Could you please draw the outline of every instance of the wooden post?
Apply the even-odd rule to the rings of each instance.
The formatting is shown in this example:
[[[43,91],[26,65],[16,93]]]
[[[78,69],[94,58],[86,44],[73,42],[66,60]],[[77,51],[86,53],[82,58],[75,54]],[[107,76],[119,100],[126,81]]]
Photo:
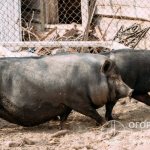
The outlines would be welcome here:
[[[91,2],[90,0],[90,6],[88,8],[88,19],[86,23],[87,23],[85,27],[84,36],[83,35],[83,40],[86,41],[88,40],[88,35],[90,27],[93,17],[96,6],[96,0],[92,0]]]
[[[88,41],[88,38],[90,26],[93,18],[94,13],[96,6],[96,0],[91,0],[90,3],[90,7],[89,4],[87,5],[88,9],[88,15],[84,29],[83,41]],[[81,52],[84,52],[85,50],[85,48],[81,48]],[[83,7],[82,7],[83,9],[85,8]]]
[[[44,31],[45,27],[45,5],[44,7],[45,3],[44,5],[44,0],[40,0],[40,14],[41,26],[41,30]]]
[[[46,12],[45,16],[45,20],[46,24],[55,24],[59,23],[59,19],[58,6],[58,0],[45,0],[45,11],[46,9],[45,14]]]
[[[81,0],[81,6],[82,20],[82,27],[85,29],[87,25],[89,18],[89,0]]]

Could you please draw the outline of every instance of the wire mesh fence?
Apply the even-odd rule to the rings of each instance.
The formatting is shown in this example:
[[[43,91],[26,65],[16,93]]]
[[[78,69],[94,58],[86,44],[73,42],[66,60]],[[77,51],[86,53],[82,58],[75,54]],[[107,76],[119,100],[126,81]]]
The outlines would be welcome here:
[[[149,29],[150,25],[150,4],[148,0],[102,0],[0,0],[0,49],[4,49],[16,51],[21,50],[26,50],[40,55],[45,54],[50,54],[54,50],[62,48],[66,51],[72,52],[76,51],[81,52],[89,52],[96,53],[106,49],[115,49],[127,47],[128,48],[133,48],[150,49],[150,33]]]

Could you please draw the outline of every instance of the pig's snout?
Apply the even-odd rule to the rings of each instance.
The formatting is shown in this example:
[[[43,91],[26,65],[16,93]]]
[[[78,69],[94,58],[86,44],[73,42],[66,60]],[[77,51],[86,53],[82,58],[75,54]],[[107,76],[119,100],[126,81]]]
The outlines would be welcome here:
[[[133,89],[132,89],[126,84],[121,80],[121,77],[119,81],[120,82],[116,82],[116,96],[118,99],[126,97],[131,97],[133,92]]]
[[[133,89],[129,89],[128,96],[130,98],[131,98],[134,90]]]

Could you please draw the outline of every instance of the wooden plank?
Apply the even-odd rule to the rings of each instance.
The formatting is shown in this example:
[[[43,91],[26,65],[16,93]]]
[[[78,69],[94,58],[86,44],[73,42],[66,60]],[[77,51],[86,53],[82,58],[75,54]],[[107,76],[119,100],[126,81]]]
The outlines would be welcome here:
[[[57,29],[62,30],[69,30],[73,28],[77,28],[75,29],[83,31],[81,30],[83,30],[83,26],[79,24],[45,24],[45,28],[50,29],[48,28],[53,28],[57,27]]]
[[[58,0],[45,0],[45,11],[46,15],[45,18],[46,16],[45,20],[46,24],[54,24],[59,23],[59,19],[58,8]]]
[[[150,7],[150,5],[149,0],[97,0],[97,5],[104,6],[111,6],[113,9],[113,6],[117,5],[122,6],[129,6],[140,7],[147,8],[145,7]]]
[[[97,6],[95,13],[95,14],[107,16],[111,16],[115,15],[116,16],[120,16],[120,17],[122,16],[126,17],[139,18],[150,20],[150,12],[149,10],[150,8],[133,7],[125,6],[121,6],[121,7],[118,5],[119,6],[114,6],[112,10],[111,6]],[[117,13],[116,15],[115,13],[119,7],[121,8],[120,9]]]
[[[13,44],[14,46],[29,47],[40,47],[40,46],[44,48],[45,47],[54,47],[52,48],[57,47],[79,47],[77,48],[84,47],[103,47],[110,48],[114,42],[115,43],[117,42],[113,41],[37,41],[31,42],[27,41],[29,42],[0,42],[0,45],[5,47],[6,46],[11,46]]]
[[[73,24],[52,24],[54,25],[47,24],[46,23],[45,28],[50,29],[52,29],[56,27],[57,29],[57,33],[58,33],[60,37],[64,35],[66,33],[66,29],[67,30],[75,29],[80,31],[84,31],[84,29],[81,24],[77,24],[71,23]]]

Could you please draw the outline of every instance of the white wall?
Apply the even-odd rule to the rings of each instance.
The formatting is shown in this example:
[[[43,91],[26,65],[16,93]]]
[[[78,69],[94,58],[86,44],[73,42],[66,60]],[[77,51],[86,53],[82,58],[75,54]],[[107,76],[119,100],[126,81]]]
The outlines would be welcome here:
[[[0,42],[17,42],[21,40],[21,30],[20,26],[21,22],[21,11],[20,0],[0,0]]]

